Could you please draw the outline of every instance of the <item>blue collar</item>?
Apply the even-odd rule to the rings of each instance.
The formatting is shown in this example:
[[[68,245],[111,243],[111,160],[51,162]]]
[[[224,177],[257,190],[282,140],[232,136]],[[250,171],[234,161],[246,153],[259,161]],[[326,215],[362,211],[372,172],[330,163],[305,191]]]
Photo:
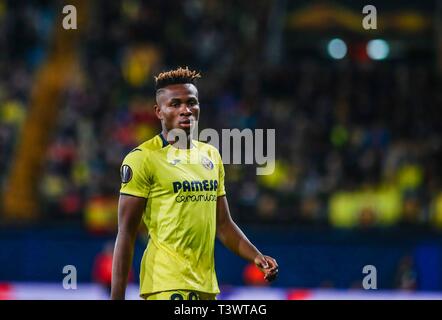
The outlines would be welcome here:
[[[159,135],[162,141],[162,146],[163,148],[167,146],[168,145],[169,145],[168,141],[166,140],[162,134],[161,132]]]

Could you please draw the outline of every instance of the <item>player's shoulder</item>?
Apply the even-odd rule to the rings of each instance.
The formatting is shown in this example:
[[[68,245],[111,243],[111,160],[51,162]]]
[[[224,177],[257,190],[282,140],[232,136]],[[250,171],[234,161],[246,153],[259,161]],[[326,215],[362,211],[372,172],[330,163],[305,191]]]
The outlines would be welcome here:
[[[138,146],[137,148],[141,149],[141,151],[149,152],[150,151],[156,151],[162,149],[167,143],[163,140],[161,135],[158,134],[149,140],[146,141]]]
[[[163,147],[163,142],[159,135],[157,135],[151,139],[144,142],[130,151],[124,158],[124,162],[131,162],[140,163],[146,159],[147,158],[148,158],[150,153],[160,149]]]

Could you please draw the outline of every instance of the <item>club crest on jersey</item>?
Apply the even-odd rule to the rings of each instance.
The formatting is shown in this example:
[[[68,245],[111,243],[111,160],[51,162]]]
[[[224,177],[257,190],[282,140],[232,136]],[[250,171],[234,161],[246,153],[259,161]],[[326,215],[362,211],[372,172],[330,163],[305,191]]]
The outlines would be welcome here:
[[[214,165],[212,161],[206,157],[204,156],[202,156],[201,159],[201,163],[206,169],[211,170],[214,168]]]
[[[132,169],[127,165],[123,165],[121,168],[120,175],[121,173],[121,179],[122,183],[128,183],[131,179],[133,174],[132,173]]]

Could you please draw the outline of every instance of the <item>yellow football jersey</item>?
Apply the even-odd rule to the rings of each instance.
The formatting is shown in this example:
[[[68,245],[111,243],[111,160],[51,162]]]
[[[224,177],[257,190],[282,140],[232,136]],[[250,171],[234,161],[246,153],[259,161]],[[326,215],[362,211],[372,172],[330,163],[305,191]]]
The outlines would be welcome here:
[[[192,290],[209,293],[219,293],[214,263],[214,248],[216,232],[216,206],[218,197],[225,195],[223,164],[218,150],[211,145],[193,140],[193,147],[189,149],[178,149],[168,143],[160,134],[131,151],[125,158],[121,167],[122,182],[120,193],[144,198],[148,200],[142,219],[149,232],[150,238],[142,259],[140,273],[140,295],[170,290]]]

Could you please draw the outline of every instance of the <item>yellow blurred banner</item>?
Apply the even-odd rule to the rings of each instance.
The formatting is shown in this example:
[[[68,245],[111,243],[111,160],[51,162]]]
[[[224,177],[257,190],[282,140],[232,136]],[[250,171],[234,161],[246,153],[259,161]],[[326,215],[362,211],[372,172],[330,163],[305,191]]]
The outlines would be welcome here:
[[[307,29],[324,31],[324,29],[337,28],[341,28],[356,32],[366,32],[362,25],[362,21],[365,15],[359,11],[335,4],[315,3],[294,11],[287,16],[287,25],[289,29]],[[378,26],[377,30],[370,30],[370,32],[378,32],[393,31],[407,33],[418,33],[428,30],[431,26],[431,19],[420,12],[409,10],[398,11],[385,13],[377,11],[377,22]]]

